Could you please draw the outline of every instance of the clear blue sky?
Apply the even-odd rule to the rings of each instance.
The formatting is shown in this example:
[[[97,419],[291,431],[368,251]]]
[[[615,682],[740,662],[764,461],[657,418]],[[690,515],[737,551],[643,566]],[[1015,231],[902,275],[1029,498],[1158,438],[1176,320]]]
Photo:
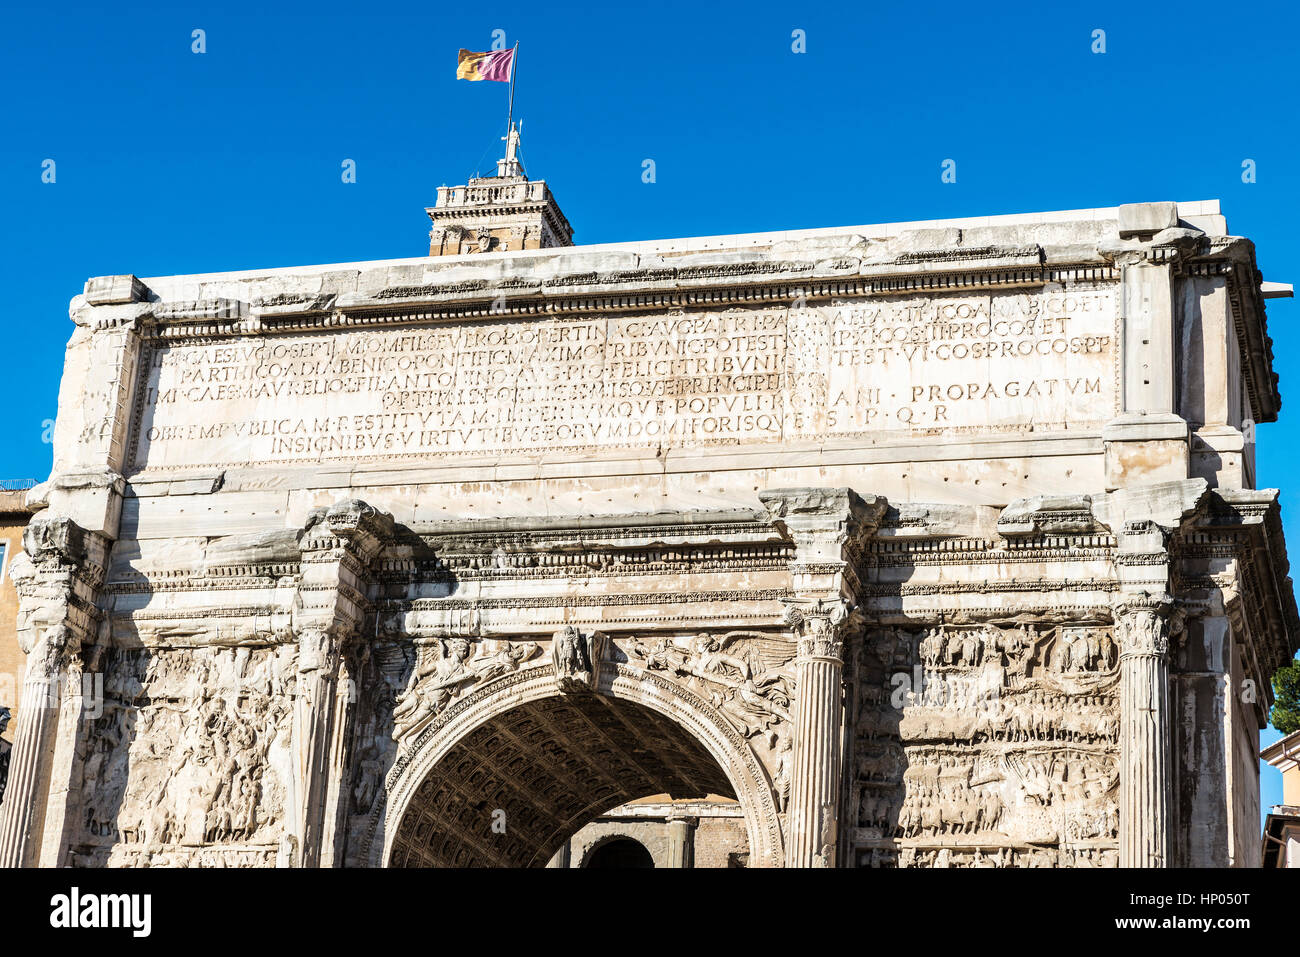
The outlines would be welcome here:
[[[373,3],[320,1],[311,3],[188,3],[10,4],[0,27],[0,74],[5,92],[0,154],[5,339],[11,352],[0,478],[45,478],[52,462],[41,424],[55,413],[69,301],[89,276],[130,272],[142,276],[423,255],[434,188],[492,168],[505,122],[505,84],[455,81],[456,49],[489,49],[496,28],[520,46],[515,114],[525,120],[523,157],[531,175],[549,180],[582,243],[1102,206],[1139,201],[1221,198],[1231,230],[1254,239],[1266,278],[1300,282],[1296,38],[1300,12],[1285,3],[800,4],[796,3]],[[1285,406],[1279,423],[1260,427],[1259,484],[1281,486],[1289,541],[1300,557],[1300,489],[1293,454],[1300,445],[1300,371],[1295,302],[1273,300],[1268,308]],[[1281,799],[1277,774],[1264,768],[1264,805]],[[939,180],[944,159],[957,161],[957,183]],[[194,29],[206,30],[206,54],[191,53]],[[341,182],[343,160],[356,161],[357,183]],[[806,54],[790,50],[795,28],[806,32]],[[656,161],[656,183],[640,180],[645,158]],[[1245,158],[1257,164],[1257,183],[1240,179]],[[1106,53],[1092,53],[1094,29],[1106,31]],[[55,160],[55,183],[41,183],[45,159]]]

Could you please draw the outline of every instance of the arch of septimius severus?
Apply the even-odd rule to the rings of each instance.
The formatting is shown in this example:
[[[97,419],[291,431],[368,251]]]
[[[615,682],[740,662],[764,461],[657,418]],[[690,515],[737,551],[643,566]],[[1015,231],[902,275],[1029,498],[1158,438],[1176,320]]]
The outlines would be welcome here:
[[[1255,488],[1254,424],[1275,420],[1280,403],[1254,249],[1206,202],[575,248],[551,192],[507,160],[498,174],[439,192],[429,258],[158,278],[98,277],[73,302],[51,477],[31,495],[39,510],[13,569],[28,667],[0,830],[0,864],[277,866],[543,865],[578,829],[611,809],[650,795],[733,798],[743,816],[751,866],[1171,866],[1255,864],[1259,853],[1257,735],[1268,713],[1271,672],[1294,654],[1300,632],[1274,490]]]

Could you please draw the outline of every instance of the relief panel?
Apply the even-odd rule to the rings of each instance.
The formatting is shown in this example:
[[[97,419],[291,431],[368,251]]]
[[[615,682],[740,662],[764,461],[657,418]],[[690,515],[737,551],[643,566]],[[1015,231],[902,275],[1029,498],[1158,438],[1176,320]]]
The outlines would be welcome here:
[[[251,648],[117,649],[105,656],[103,713],[91,722],[82,785],[80,840],[74,853],[74,863],[116,866],[262,866],[273,864],[281,854],[292,785],[291,758],[292,646]]]
[[[1117,862],[1118,807],[1118,648],[1109,627],[1098,624],[1043,624],[1017,622],[874,632],[860,653],[854,764],[857,828],[853,834],[857,863],[866,866],[1115,866]]]

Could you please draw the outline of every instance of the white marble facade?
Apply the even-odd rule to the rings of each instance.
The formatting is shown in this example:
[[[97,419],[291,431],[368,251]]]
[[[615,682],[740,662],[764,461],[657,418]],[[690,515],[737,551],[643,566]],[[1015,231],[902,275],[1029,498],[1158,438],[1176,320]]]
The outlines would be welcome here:
[[[611,809],[649,795],[734,797],[744,819],[749,866],[1218,866],[1258,864],[1257,735],[1269,707],[1269,677],[1300,639],[1275,490],[1255,489],[1254,424],[1275,420],[1280,403],[1253,244],[1229,234],[1216,202],[1206,202],[159,278],[98,277],[73,301],[51,476],[30,497],[39,508],[14,569],[29,668],[0,826],[0,863],[89,866],[543,866],[578,830]]]

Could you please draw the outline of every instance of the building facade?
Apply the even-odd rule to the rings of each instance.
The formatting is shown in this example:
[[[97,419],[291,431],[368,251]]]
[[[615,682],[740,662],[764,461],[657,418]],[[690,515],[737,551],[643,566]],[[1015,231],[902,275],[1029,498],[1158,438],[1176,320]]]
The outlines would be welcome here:
[[[1267,718],[1271,672],[1294,655],[1300,631],[1274,490],[1255,488],[1254,424],[1275,420],[1280,402],[1253,244],[1230,234],[1216,202],[1200,202],[601,246],[468,251],[408,260],[157,278],[99,277],[75,298],[55,438],[55,464],[13,570],[29,672],[15,726],[15,766],[0,817],[0,863],[87,866],[544,866],[589,823],[647,795],[734,800],[748,866],[1258,866],[1258,731]]]
[[[18,594],[9,575],[10,563],[21,552],[23,532],[31,515],[25,504],[26,487],[32,482],[5,482],[0,489],[0,801],[2,801],[7,780],[12,743],[12,725],[25,672],[25,658],[19,645],[17,635]]]
[[[1281,805],[1274,805],[1265,819],[1262,854],[1263,867],[1300,868],[1300,731],[1294,731],[1260,751],[1261,759],[1281,771],[1283,792]]]

